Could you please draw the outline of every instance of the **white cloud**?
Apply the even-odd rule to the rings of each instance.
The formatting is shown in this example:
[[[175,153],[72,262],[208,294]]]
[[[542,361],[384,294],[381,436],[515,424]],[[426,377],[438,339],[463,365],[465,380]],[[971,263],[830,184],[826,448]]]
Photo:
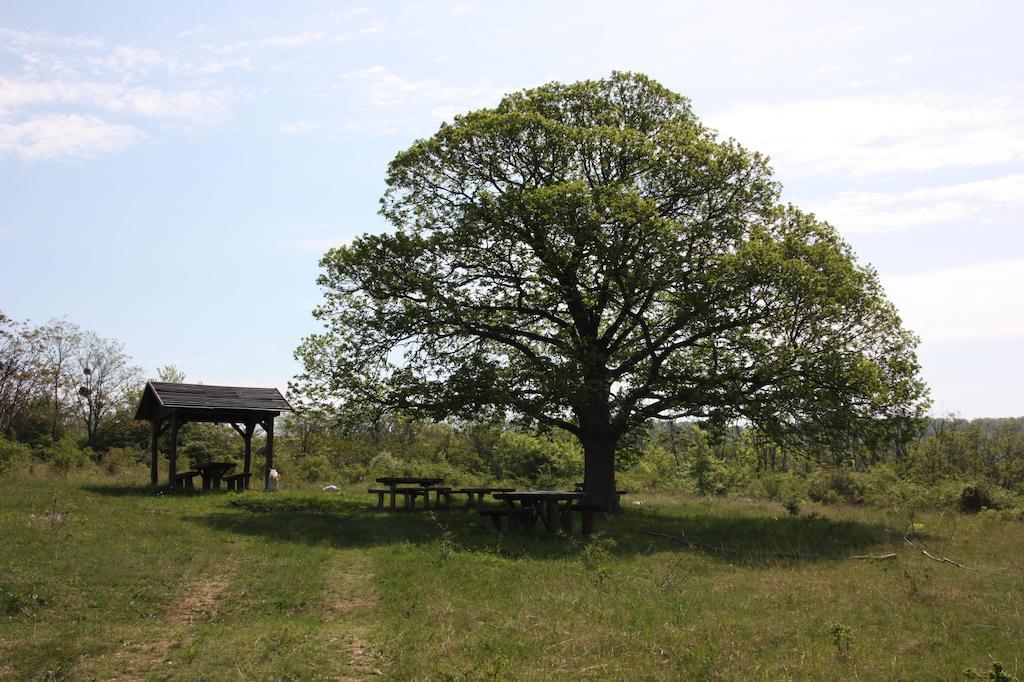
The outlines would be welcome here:
[[[406,103],[412,95],[423,90],[426,86],[426,82],[418,82],[405,79],[393,73],[383,66],[375,66],[357,71],[346,73],[341,76],[342,80],[363,91],[368,103],[376,107],[389,107]]]
[[[871,233],[918,228],[925,226],[958,223],[962,224],[1003,223],[1017,219],[1024,211],[1024,173],[1008,175],[1000,178],[895,193],[873,192],[844,192],[833,198],[823,201],[807,203],[808,208],[846,233]]]
[[[252,69],[252,63],[250,57],[239,57],[241,58],[224,60],[218,59],[213,59],[200,62],[191,66],[196,73],[205,75],[221,73],[229,69],[238,69],[247,71]]]
[[[142,131],[132,126],[109,123],[94,116],[75,114],[52,114],[37,116],[18,123],[0,123],[0,157],[14,157],[32,161],[83,159],[124,150],[146,137]]]
[[[50,49],[54,48],[73,49],[102,49],[105,45],[102,40],[90,37],[76,36],[60,36],[41,31],[32,32],[0,27],[0,42],[13,51],[20,52],[32,49]]]
[[[467,86],[449,85],[435,79],[416,80],[403,77],[382,66],[374,66],[368,68],[343,74],[341,80],[345,87],[356,93],[359,108],[372,111],[372,116],[365,119],[352,119],[346,124],[347,128],[355,130],[380,130],[384,126],[388,131],[417,120],[449,118],[457,113],[494,104],[500,99],[504,89],[482,84]],[[381,111],[386,111],[391,114],[382,118]],[[402,112],[398,116],[389,112]]]
[[[127,113],[150,118],[186,120],[198,124],[213,122],[222,117],[233,96],[229,90],[206,90],[194,89],[175,91],[145,86],[132,87],[120,84],[95,81],[74,82],[57,80],[41,81],[26,79],[13,79],[0,77],[0,112],[31,106],[76,104],[99,108],[113,112]]]
[[[126,44],[110,45],[94,38],[65,36],[0,28],[0,42],[16,60],[0,70],[0,120],[3,134],[1,154],[26,159],[82,159],[122,150],[148,137],[144,129],[156,122],[171,123],[185,133],[222,122],[237,97],[231,87],[217,84],[215,75],[232,68],[250,68],[249,57],[227,58],[203,47],[167,54],[159,44]]]
[[[797,177],[827,172],[839,172],[862,176],[1008,163],[1024,159],[1024,103],[1019,95],[948,96],[925,91],[900,95],[869,95],[772,103],[760,102],[739,103],[705,117],[723,136],[733,137],[748,147],[770,155],[782,176]]]
[[[889,297],[897,306],[907,327],[917,333],[924,342],[945,342],[990,339],[1024,339],[1024,268],[1024,258],[951,267],[910,274],[883,275],[882,280]]]
[[[319,122],[311,121],[287,121],[279,124],[279,131],[284,134],[289,135],[296,135],[315,131],[320,128]]]
[[[367,35],[380,32],[385,28],[385,23],[377,21],[370,25],[363,28],[358,31],[361,34]]]
[[[177,64],[175,60],[167,58],[154,49],[125,45],[121,45],[100,56],[94,57],[87,60],[92,64],[101,66],[113,72],[126,73],[149,70],[155,68],[176,68]]]
[[[268,47],[283,48],[293,48],[313,43],[318,42],[327,36],[327,32],[304,32],[298,34],[270,37],[259,41],[260,45]]]

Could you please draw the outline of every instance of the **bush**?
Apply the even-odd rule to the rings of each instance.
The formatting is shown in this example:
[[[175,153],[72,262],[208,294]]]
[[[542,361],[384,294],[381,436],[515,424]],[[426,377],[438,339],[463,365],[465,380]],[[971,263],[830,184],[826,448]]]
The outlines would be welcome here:
[[[16,470],[27,465],[31,458],[31,450],[27,445],[14,441],[10,441],[0,435],[0,474]]]
[[[397,476],[408,472],[404,472],[404,463],[386,450],[383,450],[370,460],[368,467],[370,474],[375,477],[386,476]]]
[[[818,502],[835,504],[836,503],[863,504],[866,500],[866,491],[864,483],[855,473],[842,469],[823,469],[813,473],[808,481],[808,488],[807,493],[811,500]]]
[[[515,431],[506,431],[501,434],[495,446],[494,457],[495,469],[494,474],[499,478],[509,478],[546,486],[580,480],[583,472],[583,450],[573,438],[554,438],[547,435],[536,435]]]
[[[299,478],[312,482],[324,481],[333,477],[337,471],[332,465],[329,459],[324,454],[311,454],[296,459],[294,462],[294,468]]]
[[[141,463],[148,461],[149,455],[143,451],[131,448],[122,448],[119,447],[110,449],[101,456],[101,465],[108,474],[115,475],[122,473]]]
[[[621,486],[630,489],[654,489],[678,492],[689,488],[684,462],[679,460],[663,447],[656,445],[646,449],[638,461],[631,466],[619,477]]]
[[[988,487],[982,484],[969,484],[962,487],[959,497],[958,504],[959,510],[964,513],[972,513],[976,514],[986,508],[996,508],[997,506]]]
[[[1024,522],[1024,508],[1020,507],[1011,507],[1013,508],[999,509],[987,508],[978,513],[978,518],[987,521],[992,521],[1000,523],[1020,522]]]
[[[72,469],[79,468],[90,461],[90,451],[79,448],[73,439],[66,437],[48,447],[44,452],[44,457],[59,473],[66,474]]]
[[[807,497],[806,485],[803,480],[791,474],[764,472],[753,481],[748,488],[749,493],[756,497],[762,497],[781,502],[793,501],[797,503]]]

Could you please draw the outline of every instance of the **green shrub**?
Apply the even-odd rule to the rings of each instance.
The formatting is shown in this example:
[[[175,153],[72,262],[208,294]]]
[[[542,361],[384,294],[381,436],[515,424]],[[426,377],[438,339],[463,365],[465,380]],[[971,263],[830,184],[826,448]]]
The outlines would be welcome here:
[[[329,459],[324,454],[312,454],[294,459],[293,467],[298,477],[304,480],[312,482],[324,481],[333,478],[337,471],[332,465]]]
[[[964,513],[977,513],[986,508],[996,508],[996,504],[988,487],[983,484],[975,483],[977,484],[968,484],[963,486],[959,495],[958,506],[959,510]]]
[[[0,435],[0,474],[10,472],[25,466],[30,462],[31,456],[31,449],[25,444],[14,441],[10,441]]]
[[[780,502],[792,501],[797,503],[807,498],[806,481],[792,474],[782,473],[764,472],[753,480],[746,489],[752,496],[766,498]]]
[[[44,452],[44,459],[60,473],[67,474],[70,470],[82,467],[90,460],[90,451],[79,448],[73,439],[66,437],[48,447]]]
[[[828,624],[828,634],[833,646],[836,658],[843,660],[847,658],[853,647],[854,639],[852,628],[844,624],[837,621],[830,621]]]
[[[685,475],[686,471],[683,462],[665,448],[655,444],[645,450],[639,460],[622,473],[619,477],[620,486],[630,489],[654,489],[677,492],[690,488]]]
[[[843,469],[823,469],[815,472],[809,477],[807,493],[811,500],[818,502],[832,504],[839,503],[864,504],[866,500],[866,493],[865,486],[856,473]]]
[[[998,662],[993,662],[991,670],[966,668],[963,672],[965,679],[972,680],[986,680],[990,682],[1016,682],[1016,678],[1004,671],[1002,664]]]
[[[1024,508],[1020,507],[1010,507],[1012,508],[1000,509],[988,508],[984,509],[978,513],[978,518],[982,520],[1002,523],[1017,522],[1024,522]]]
[[[525,481],[535,484],[554,485],[580,480],[583,472],[583,450],[575,439],[538,435],[515,431],[504,431],[496,443],[494,454],[495,476]]]
[[[148,462],[149,455],[143,451],[130,448],[112,448],[102,455],[100,463],[104,471],[112,475],[116,475],[122,473],[143,462]]]
[[[387,450],[382,450],[369,461],[368,469],[371,475],[376,477],[385,476],[396,476],[409,472],[404,471],[405,465],[402,461],[398,459]]]

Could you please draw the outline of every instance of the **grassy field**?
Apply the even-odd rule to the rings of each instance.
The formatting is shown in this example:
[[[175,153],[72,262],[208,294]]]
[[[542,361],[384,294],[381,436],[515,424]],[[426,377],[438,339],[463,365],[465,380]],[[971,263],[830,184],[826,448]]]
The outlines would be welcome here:
[[[792,516],[776,503],[634,495],[621,516],[597,521],[604,534],[589,542],[543,534],[499,536],[484,518],[459,508],[431,513],[378,513],[360,491],[176,495],[101,479],[60,481],[8,477],[0,485],[0,679],[359,679],[380,676],[396,679],[770,679],[964,679],[965,668],[986,676],[997,660],[1010,675],[1024,676],[1024,525],[979,517],[928,515],[916,519],[918,541],[975,571],[933,561],[903,541],[908,519],[870,509],[812,508]],[[895,560],[852,560],[853,555],[892,553]]]

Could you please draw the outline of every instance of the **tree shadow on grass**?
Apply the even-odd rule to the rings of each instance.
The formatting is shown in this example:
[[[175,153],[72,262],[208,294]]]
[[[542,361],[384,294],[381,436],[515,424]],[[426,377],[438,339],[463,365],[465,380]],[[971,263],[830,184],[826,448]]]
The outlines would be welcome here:
[[[442,542],[466,552],[496,553],[506,558],[557,559],[575,556],[586,548],[586,541],[578,536],[548,535],[540,524],[531,532],[496,533],[487,518],[459,506],[427,512],[378,511],[368,504],[347,499],[240,497],[230,500],[230,510],[185,518],[218,531],[318,546],[361,548],[406,544],[440,549]],[[707,513],[661,512],[628,509],[621,515],[599,515],[596,525],[602,535],[614,539],[613,556],[630,556],[663,552],[693,552],[732,564],[777,566],[848,558],[852,555],[876,551],[892,539],[883,526],[848,520],[833,520],[818,516],[774,516],[727,509]]]
[[[156,487],[148,485],[100,484],[87,484],[82,486],[82,489],[88,492],[115,497],[165,497],[169,496],[188,497],[203,494],[201,488],[192,490],[172,487],[165,485]]]
[[[787,515],[783,516],[753,515],[736,512],[729,514],[719,511],[715,513],[673,513],[626,515],[622,521],[621,544],[630,543],[635,551],[641,551],[641,546],[654,551],[688,551],[716,557],[726,562],[759,565],[797,564],[810,562],[845,559],[890,548],[896,537],[882,525],[851,520],[836,520],[816,515]]]

